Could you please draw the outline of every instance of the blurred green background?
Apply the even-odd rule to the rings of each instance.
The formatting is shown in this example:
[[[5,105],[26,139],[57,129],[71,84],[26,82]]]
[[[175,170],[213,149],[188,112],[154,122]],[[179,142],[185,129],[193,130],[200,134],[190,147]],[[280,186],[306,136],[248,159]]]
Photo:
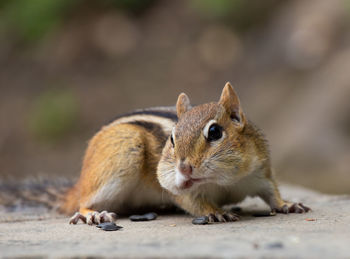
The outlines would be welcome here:
[[[273,164],[280,180],[330,193],[350,193],[350,0],[316,0],[304,1],[250,0],[99,0],[1,0],[0,8],[0,179],[21,179],[36,176],[77,178],[86,143],[98,129],[116,115],[138,108],[165,105],[174,105],[180,92],[186,92],[194,104],[217,100],[226,81],[230,81],[239,93],[245,111],[250,119],[262,128],[270,142]]]

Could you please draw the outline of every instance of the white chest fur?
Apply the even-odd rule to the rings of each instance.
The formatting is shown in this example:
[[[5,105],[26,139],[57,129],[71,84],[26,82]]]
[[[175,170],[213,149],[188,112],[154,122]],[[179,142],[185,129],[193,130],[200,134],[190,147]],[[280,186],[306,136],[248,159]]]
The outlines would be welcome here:
[[[227,186],[225,186],[214,184],[207,184],[200,186],[196,192],[198,195],[203,196],[209,201],[217,205],[221,206],[231,204],[238,203],[244,200],[247,196],[253,197],[259,195],[260,191],[268,189],[265,186],[270,184],[263,175],[259,172],[254,172],[249,175],[239,180],[235,183]]]

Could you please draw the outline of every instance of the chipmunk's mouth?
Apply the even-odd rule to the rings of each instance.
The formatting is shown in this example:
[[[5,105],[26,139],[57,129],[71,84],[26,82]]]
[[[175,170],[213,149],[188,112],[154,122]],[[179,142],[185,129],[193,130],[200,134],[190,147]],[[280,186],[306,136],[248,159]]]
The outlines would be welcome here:
[[[174,186],[176,190],[176,192],[180,192],[187,191],[201,184],[208,182],[209,178],[210,177],[203,177],[197,173],[198,174],[185,175],[178,170],[176,168],[175,173],[175,179]],[[197,176],[195,177],[194,175],[195,175]]]
[[[190,178],[188,179],[183,181],[178,187],[183,190],[191,188],[195,183],[199,183],[204,181],[208,178]]]

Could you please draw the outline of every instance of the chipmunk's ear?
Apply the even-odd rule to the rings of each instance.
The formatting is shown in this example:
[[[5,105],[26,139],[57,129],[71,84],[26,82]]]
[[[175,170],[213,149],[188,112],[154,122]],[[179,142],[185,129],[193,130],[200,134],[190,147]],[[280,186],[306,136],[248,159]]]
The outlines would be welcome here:
[[[238,96],[229,82],[228,81],[223,89],[219,102],[226,110],[229,113],[232,120],[238,128],[243,129],[246,123],[246,119],[241,106],[240,103]]]
[[[177,115],[179,119],[185,112],[186,112],[191,109],[190,101],[188,97],[185,93],[181,93],[178,98],[176,105]]]

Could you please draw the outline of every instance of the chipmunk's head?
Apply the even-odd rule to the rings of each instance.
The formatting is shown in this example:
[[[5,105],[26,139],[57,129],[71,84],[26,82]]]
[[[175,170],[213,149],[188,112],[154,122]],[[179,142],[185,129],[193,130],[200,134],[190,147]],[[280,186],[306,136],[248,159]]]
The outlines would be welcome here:
[[[215,103],[209,103],[193,107],[191,107],[189,99],[185,93],[180,94],[176,105],[178,121],[172,132],[163,150],[162,156],[158,166],[158,178],[162,186],[175,194],[194,190],[199,186],[208,183],[214,183],[220,185],[229,185],[238,180],[245,172],[250,171],[250,160],[254,159],[254,155],[255,150],[248,136],[244,133],[247,126],[247,120],[242,110],[239,99],[232,86],[227,82],[222,92],[219,102]]]

